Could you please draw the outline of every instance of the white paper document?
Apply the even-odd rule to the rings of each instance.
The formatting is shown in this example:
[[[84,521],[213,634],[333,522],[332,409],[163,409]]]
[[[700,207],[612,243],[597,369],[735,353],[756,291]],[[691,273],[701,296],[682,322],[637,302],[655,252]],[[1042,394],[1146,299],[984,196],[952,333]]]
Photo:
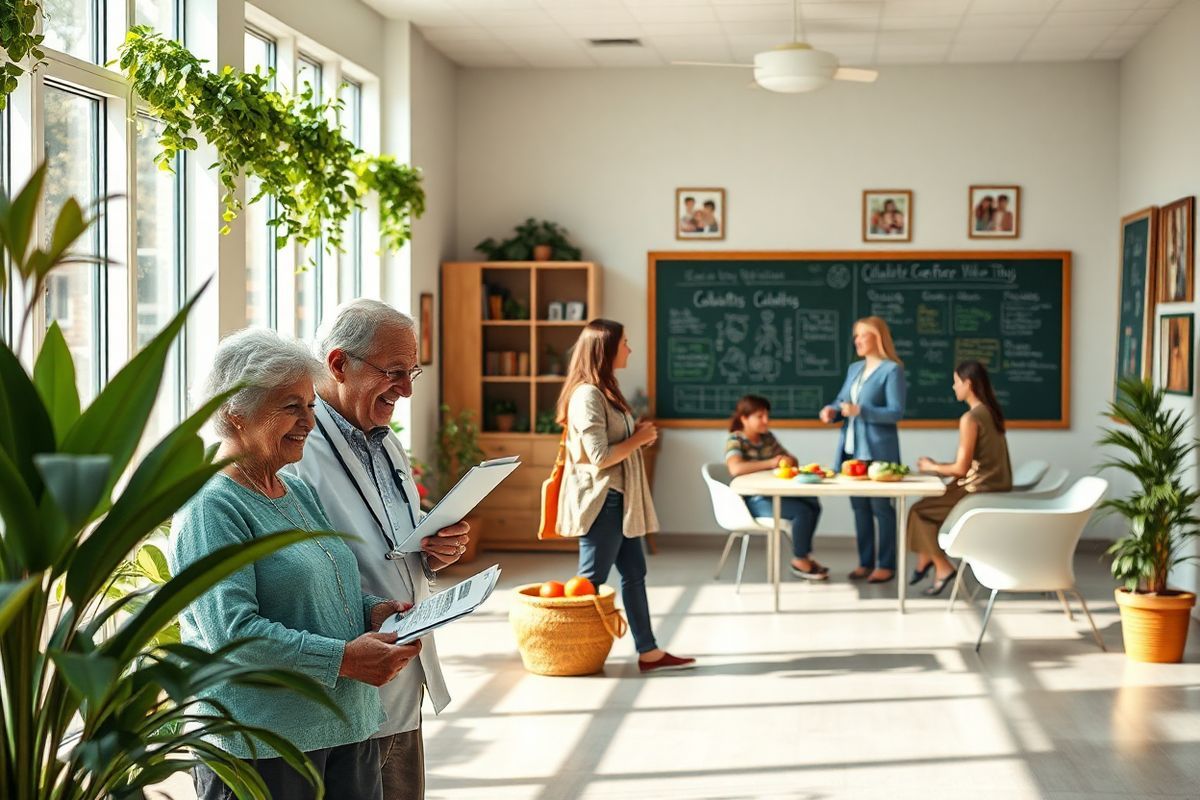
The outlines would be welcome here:
[[[510,474],[520,466],[517,455],[484,462],[470,469],[421,521],[410,535],[397,547],[396,551],[408,553],[421,551],[421,539],[436,534],[439,530],[459,522],[465,517]]]
[[[397,644],[405,644],[420,638],[435,629],[475,611],[486,601],[495,588],[501,571],[498,565],[494,565],[459,584],[430,596],[403,614],[394,614],[382,624],[380,631],[386,633],[394,632],[398,635]]]

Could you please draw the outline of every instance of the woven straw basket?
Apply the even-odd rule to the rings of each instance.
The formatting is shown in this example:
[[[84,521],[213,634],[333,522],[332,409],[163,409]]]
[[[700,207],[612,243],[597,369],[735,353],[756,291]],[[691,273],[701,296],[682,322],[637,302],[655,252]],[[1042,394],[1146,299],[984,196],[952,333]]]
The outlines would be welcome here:
[[[540,583],[521,585],[515,589],[509,617],[525,668],[535,674],[558,676],[588,675],[601,671],[615,639],[623,636],[628,628],[626,622],[614,603],[614,589],[602,585],[597,596],[544,598],[539,596]]]

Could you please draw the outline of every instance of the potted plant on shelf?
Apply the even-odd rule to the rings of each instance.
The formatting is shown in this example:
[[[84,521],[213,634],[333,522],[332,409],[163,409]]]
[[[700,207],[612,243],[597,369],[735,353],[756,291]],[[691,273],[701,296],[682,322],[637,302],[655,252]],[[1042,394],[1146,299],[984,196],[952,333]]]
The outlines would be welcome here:
[[[1122,620],[1126,654],[1135,661],[1174,662],[1181,661],[1196,594],[1167,587],[1171,568],[1197,557],[1187,554],[1188,545],[1200,532],[1200,520],[1194,510],[1200,494],[1185,481],[1184,472],[1192,461],[1197,442],[1187,435],[1187,424],[1181,412],[1163,409],[1164,392],[1147,381],[1129,378],[1120,381],[1117,399],[1110,403],[1107,416],[1126,427],[1108,427],[1098,443],[1116,448],[1123,453],[1105,462],[1103,467],[1118,469],[1131,476],[1137,488],[1126,498],[1106,500],[1101,507],[1127,519],[1131,530],[1107,550],[1113,557],[1112,574],[1125,585],[1114,592]]]
[[[498,431],[506,433],[513,432],[517,414],[517,407],[514,401],[508,400],[497,400],[492,403],[491,410],[493,423]]]
[[[483,460],[484,454],[479,445],[479,429],[474,419],[474,412],[469,409],[464,409],[455,414],[447,404],[441,404],[440,409],[442,419],[437,438],[436,470],[438,479],[438,496],[444,496],[470,468]],[[466,563],[474,559],[479,545],[484,535],[483,518],[476,513],[472,513],[465,520],[471,527],[466,553],[459,559],[460,563]]]
[[[581,257],[581,251],[567,240],[567,230],[553,222],[537,220],[531,217],[514,228],[515,235],[499,242],[490,237],[477,244],[475,249],[483,253],[488,261],[548,261],[552,260],[567,261],[578,261]]]

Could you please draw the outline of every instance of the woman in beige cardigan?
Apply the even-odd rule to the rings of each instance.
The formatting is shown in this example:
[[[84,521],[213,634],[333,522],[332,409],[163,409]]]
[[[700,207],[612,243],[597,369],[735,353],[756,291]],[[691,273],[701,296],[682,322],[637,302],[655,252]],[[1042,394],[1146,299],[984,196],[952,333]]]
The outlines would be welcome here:
[[[559,503],[557,531],[561,536],[580,537],[578,573],[598,585],[604,583],[614,565],[620,573],[623,602],[639,657],[640,672],[691,667],[695,659],[676,657],[659,648],[654,638],[645,587],[646,563],[640,537],[659,528],[645,473],[641,448],[654,442],[658,433],[652,422],[635,423],[613,372],[625,366],[631,353],[621,323],[597,318],[586,325],[576,343],[565,383],[557,405],[557,420],[566,430],[566,457]]]

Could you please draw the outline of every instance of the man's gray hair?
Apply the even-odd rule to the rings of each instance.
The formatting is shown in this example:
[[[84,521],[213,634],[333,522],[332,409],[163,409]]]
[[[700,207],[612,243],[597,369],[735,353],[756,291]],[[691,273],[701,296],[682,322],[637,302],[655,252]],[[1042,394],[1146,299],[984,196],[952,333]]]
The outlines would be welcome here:
[[[395,327],[415,333],[415,322],[410,316],[381,301],[365,298],[359,298],[340,305],[321,327],[317,336],[317,354],[324,362],[332,350],[339,349],[362,358],[371,352],[373,342],[382,328]]]
[[[302,343],[282,337],[271,329],[249,328],[227,336],[218,346],[205,389],[205,397],[210,398],[241,387],[218,408],[213,418],[214,428],[221,437],[231,436],[235,432],[229,415],[253,416],[268,393],[304,378],[315,380],[324,374],[323,366]]]

